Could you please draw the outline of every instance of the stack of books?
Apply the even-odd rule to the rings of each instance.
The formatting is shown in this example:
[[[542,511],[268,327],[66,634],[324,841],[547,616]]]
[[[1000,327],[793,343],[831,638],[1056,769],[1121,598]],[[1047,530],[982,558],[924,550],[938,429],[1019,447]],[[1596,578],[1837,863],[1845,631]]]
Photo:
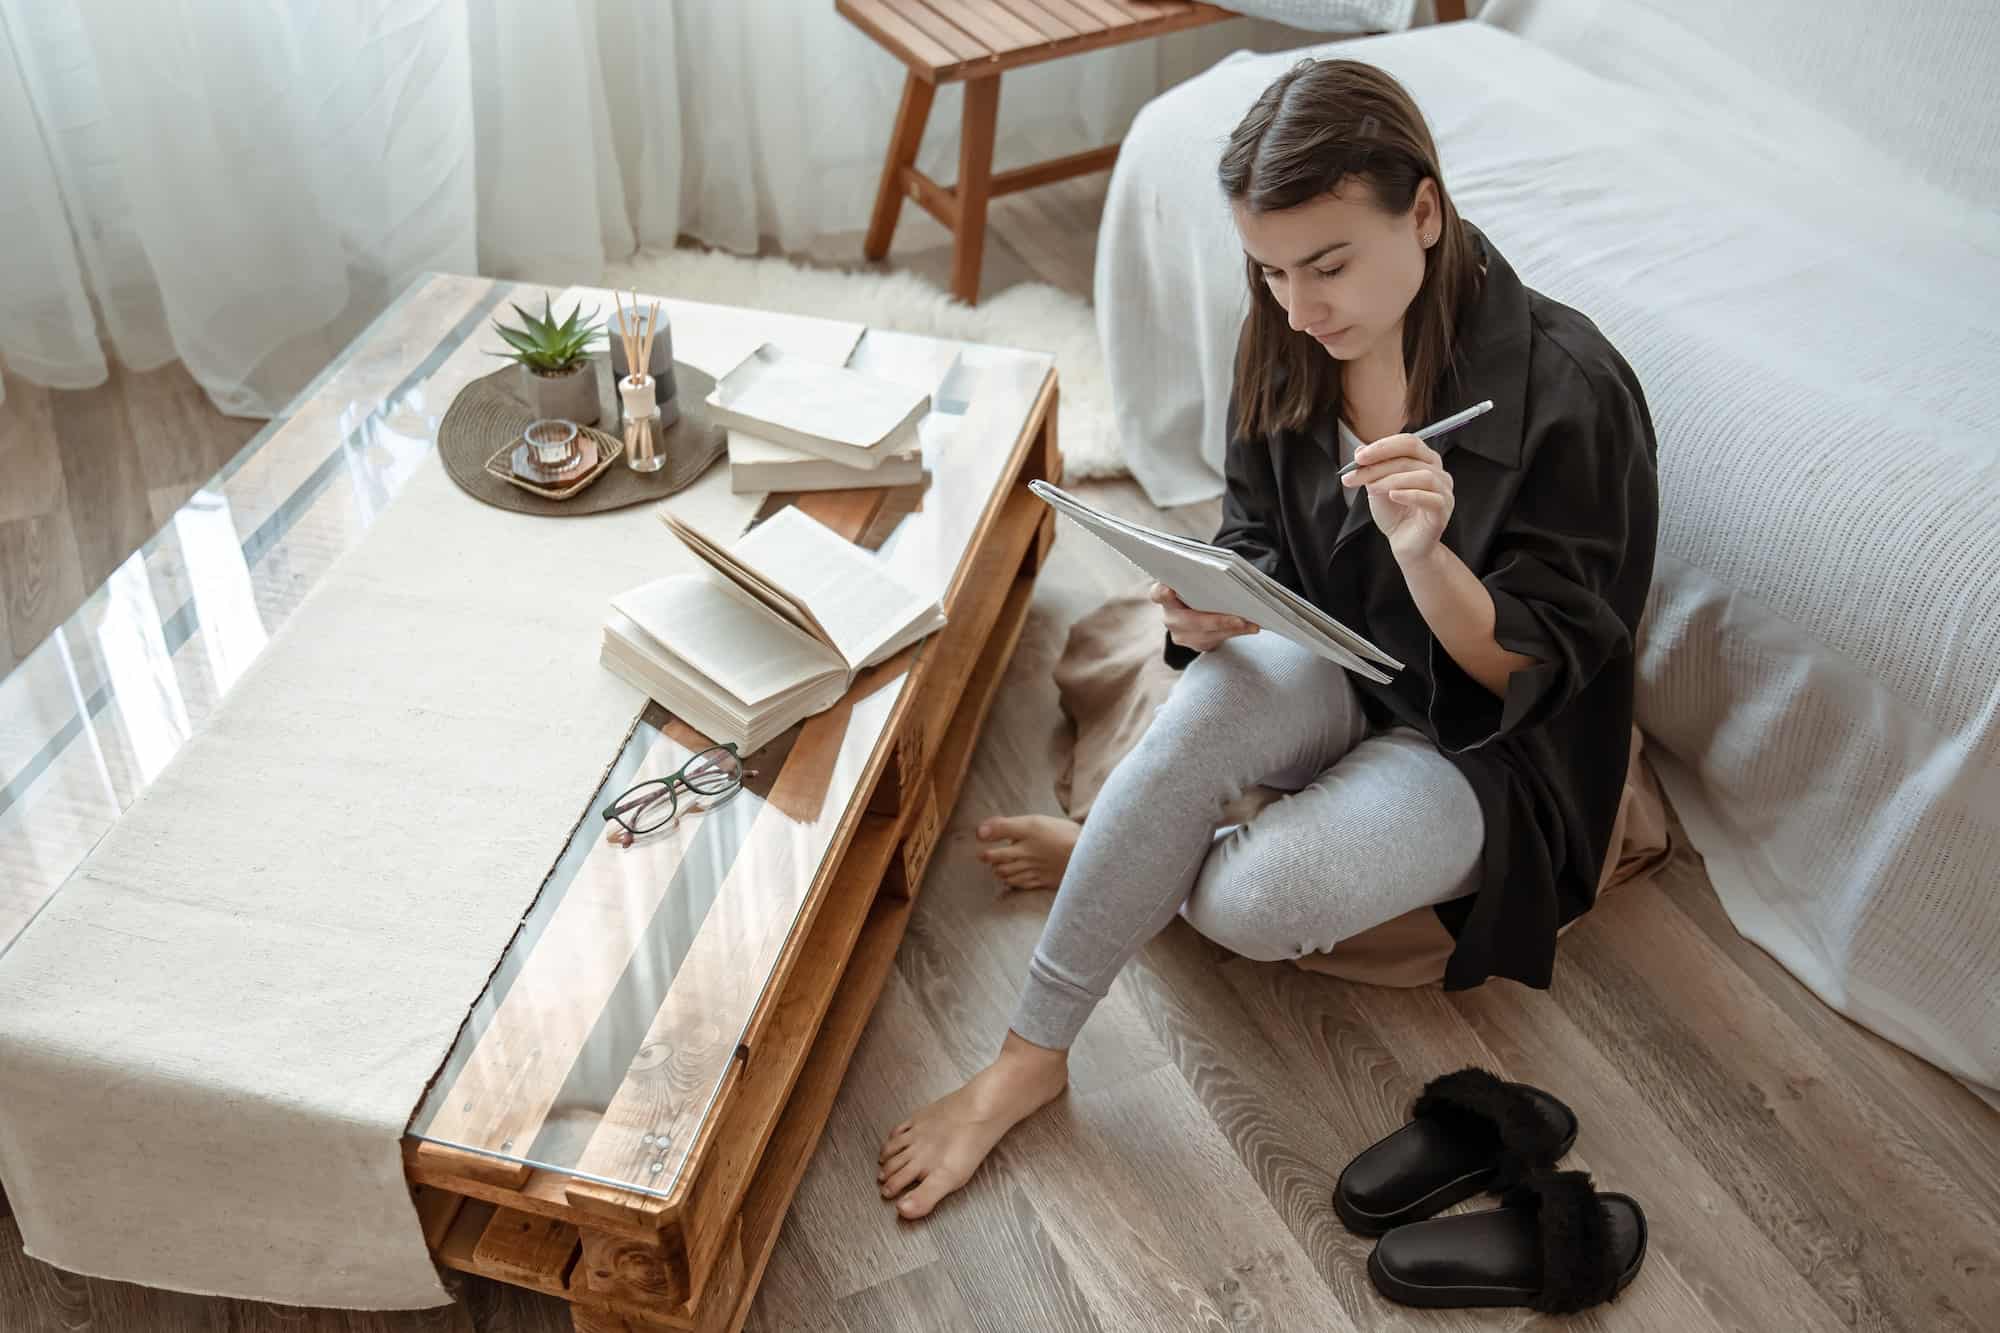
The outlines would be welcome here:
[[[732,491],[741,492],[830,490],[905,485],[922,481],[923,471],[917,425],[931,406],[930,395],[890,380],[788,354],[775,344],[765,343],[719,381],[706,401],[713,417],[727,427]]]

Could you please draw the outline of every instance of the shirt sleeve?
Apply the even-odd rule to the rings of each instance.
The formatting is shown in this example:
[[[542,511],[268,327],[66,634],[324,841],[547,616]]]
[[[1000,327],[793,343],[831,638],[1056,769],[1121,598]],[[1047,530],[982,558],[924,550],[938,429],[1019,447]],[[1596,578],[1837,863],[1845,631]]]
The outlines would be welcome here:
[[[1657,520],[1656,477],[1649,420],[1635,388],[1614,376],[1584,388],[1574,410],[1562,411],[1534,443],[1524,478],[1481,581],[1494,599],[1496,643],[1537,661],[1510,674],[1500,697],[1469,676],[1432,635],[1428,659],[1432,685],[1429,716],[1442,751],[1459,753],[1535,726],[1554,716],[1589,685],[1606,663],[1630,651],[1650,579]]]
[[[1238,397],[1233,387],[1225,416],[1230,432],[1224,458],[1225,488],[1222,498],[1222,518],[1212,544],[1235,552],[1268,575],[1296,591],[1300,582],[1283,547],[1276,482],[1266,438],[1246,435],[1238,427]],[[1176,670],[1182,669],[1198,655],[1196,650],[1177,645],[1163,632],[1166,663]]]

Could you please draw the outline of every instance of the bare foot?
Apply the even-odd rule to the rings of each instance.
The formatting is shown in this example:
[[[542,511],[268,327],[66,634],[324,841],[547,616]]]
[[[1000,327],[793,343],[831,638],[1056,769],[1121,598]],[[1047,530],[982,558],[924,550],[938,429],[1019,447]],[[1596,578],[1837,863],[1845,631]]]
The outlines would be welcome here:
[[[1082,827],[1074,820],[1038,815],[987,818],[978,827],[977,836],[981,841],[999,844],[980,851],[979,858],[991,866],[996,877],[1012,889],[1058,888]]]
[[[1036,1046],[1009,1030],[997,1059],[956,1091],[919,1110],[890,1134],[879,1155],[878,1183],[885,1201],[903,1193],[896,1210],[906,1219],[924,1218],[944,1196],[966,1183],[1000,1139],[1017,1123],[1056,1097],[1067,1087],[1067,1051]]]

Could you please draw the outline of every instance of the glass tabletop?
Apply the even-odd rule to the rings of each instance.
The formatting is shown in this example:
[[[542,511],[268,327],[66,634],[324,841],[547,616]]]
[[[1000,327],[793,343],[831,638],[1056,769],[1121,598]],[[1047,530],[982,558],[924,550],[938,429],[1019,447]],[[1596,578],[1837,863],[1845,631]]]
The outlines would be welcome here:
[[[415,1139],[650,1194],[670,1194],[792,930],[815,873],[838,834],[918,652],[864,675],[847,699],[746,758],[755,773],[739,793],[625,849],[606,842],[599,810],[633,781],[670,772],[707,741],[652,704],[639,711],[628,733],[604,736],[607,771],[596,789],[576,792],[577,826],[548,846],[549,871],[410,1124]],[[435,373],[506,301],[542,291],[484,279],[429,274],[413,286],[0,684],[0,958],[179,749],[198,732],[325,573],[356,544],[434,449],[437,428],[457,388]],[[679,357],[732,363],[785,320],[797,338],[850,348],[847,364],[927,389],[933,404],[918,430],[927,474],[921,486],[763,498],[757,517],[793,502],[848,536],[905,582],[946,602],[965,593],[973,537],[996,499],[998,478],[1051,369],[1047,355],[874,330],[791,317],[667,300]],[[611,293],[573,288],[558,304],[580,297],[608,309]]]
[[[360,540],[430,449],[449,398],[440,399],[430,377],[515,289],[486,279],[430,275],[415,282],[303,391],[0,682],[0,958],[112,825],[198,729],[329,568]]]

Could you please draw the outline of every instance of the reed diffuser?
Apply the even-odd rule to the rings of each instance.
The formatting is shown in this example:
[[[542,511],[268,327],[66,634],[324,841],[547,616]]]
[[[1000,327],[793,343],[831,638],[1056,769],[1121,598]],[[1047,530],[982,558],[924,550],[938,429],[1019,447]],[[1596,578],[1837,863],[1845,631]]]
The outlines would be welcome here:
[[[625,419],[624,440],[627,466],[645,474],[657,471],[665,464],[661,435],[661,412],[654,393],[655,379],[644,369],[650,365],[651,350],[658,324],[659,302],[655,300],[642,322],[638,293],[632,292],[632,307],[629,319],[621,298],[614,294],[618,328],[629,373],[617,383]]]

